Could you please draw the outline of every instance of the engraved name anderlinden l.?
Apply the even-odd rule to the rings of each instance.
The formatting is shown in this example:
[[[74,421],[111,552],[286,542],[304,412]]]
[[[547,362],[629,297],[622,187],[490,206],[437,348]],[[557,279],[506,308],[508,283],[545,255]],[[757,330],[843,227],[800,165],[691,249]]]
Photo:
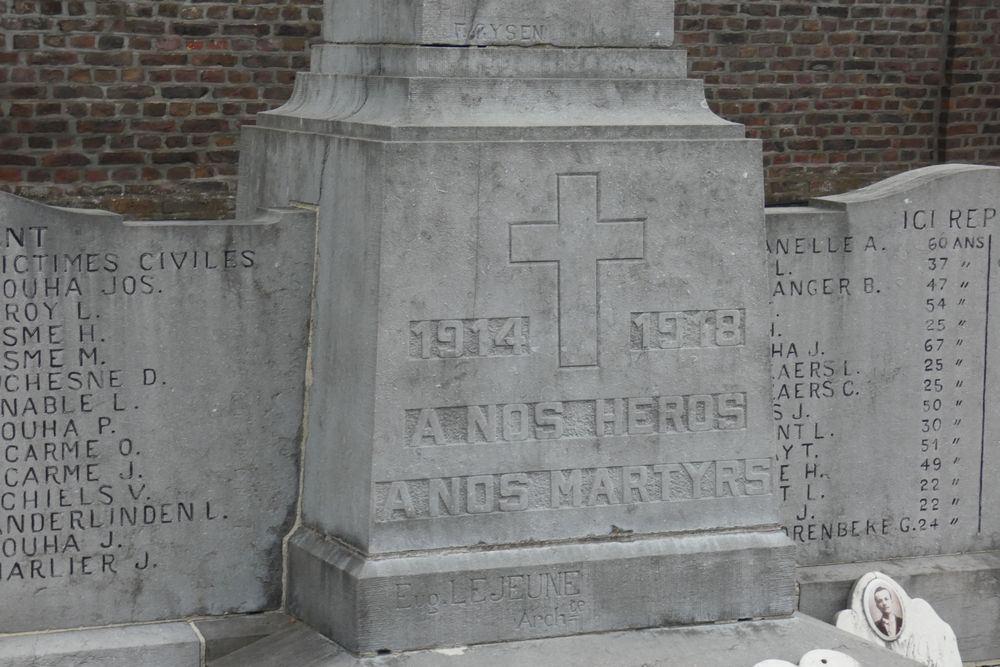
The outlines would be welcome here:
[[[413,409],[405,412],[404,441],[410,448],[446,445],[556,440],[602,437],[694,433],[746,429],[747,397],[744,392],[715,394],[593,399],[586,400],[463,406]]]
[[[376,484],[376,519],[378,523],[478,514],[691,501],[770,495],[772,488],[772,459],[737,459],[682,462],[614,467],[581,468],[383,482]]]

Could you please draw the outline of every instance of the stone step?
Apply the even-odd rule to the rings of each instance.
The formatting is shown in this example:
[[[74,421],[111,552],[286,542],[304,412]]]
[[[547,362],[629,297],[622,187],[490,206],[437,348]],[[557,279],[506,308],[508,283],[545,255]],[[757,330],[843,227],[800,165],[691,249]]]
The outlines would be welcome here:
[[[857,660],[865,667],[914,667],[918,664],[805,615],[798,614],[787,619],[583,635],[559,638],[418,651],[358,658],[300,623],[210,663],[208,667],[428,667],[510,667],[516,665],[543,665],[551,667],[748,667],[768,658],[783,659],[795,663],[810,650],[822,648],[844,652]]]

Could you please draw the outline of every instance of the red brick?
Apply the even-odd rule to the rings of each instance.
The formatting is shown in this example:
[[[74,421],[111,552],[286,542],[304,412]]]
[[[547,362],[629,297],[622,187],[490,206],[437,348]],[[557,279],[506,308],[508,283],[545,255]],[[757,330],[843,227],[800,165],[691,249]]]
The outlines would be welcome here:
[[[126,149],[134,148],[136,137],[131,134],[121,134],[117,135],[112,135],[108,137],[108,149],[120,151]]]
[[[92,152],[105,147],[107,143],[107,137],[103,136],[95,136],[93,137],[84,137],[81,141],[82,148]]]
[[[229,121],[225,119],[200,119],[184,121],[181,125],[181,131],[185,133],[197,133],[226,132],[230,130],[231,126]]]
[[[88,165],[91,161],[88,156],[78,153],[67,153],[61,152],[48,155],[42,157],[41,164],[47,167],[58,167],[81,166]]]
[[[59,65],[68,65],[77,63],[79,59],[78,55],[73,52],[64,52],[52,51],[50,52],[40,52],[32,53],[28,55],[27,63],[32,66]]]
[[[123,99],[146,99],[154,96],[156,91],[152,86],[144,85],[126,85],[124,86],[114,86],[107,89],[107,94],[108,98]]]
[[[93,52],[84,54],[83,60],[86,64],[94,66],[128,66],[133,64],[134,56],[131,52],[125,51],[119,52]]]
[[[139,55],[139,64],[144,67],[175,67],[178,65],[186,65],[188,60],[187,54],[181,53],[143,53]]]
[[[136,145],[139,149],[149,150],[160,149],[163,145],[163,139],[161,136],[153,135],[144,135],[137,138]]]
[[[97,86],[54,86],[52,92],[54,99],[67,99],[90,98],[98,99],[103,97],[103,90]]]
[[[17,131],[21,133],[64,133],[68,131],[69,127],[68,121],[60,119],[51,119],[47,120],[36,120],[28,121],[22,120],[17,123]]]
[[[39,36],[34,34],[21,34],[13,36],[13,48],[17,50],[34,49],[39,48]]]
[[[136,131],[157,132],[163,132],[167,133],[175,131],[176,125],[174,120],[143,120],[141,121],[132,121],[130,125],[131,129]]]
[[[53,182],[59,184],[73,183],[80,180],[81,176],[80,172],[77,170],[56,170],[53,174]]]
[[[37,160],[33,157],[19,153],[5,154],[0,153],[0,165],[5,166],[34,166]]]
[[[54,148],[56,144],[55,140],[51,137],[47,137],[43,135],[34,134],[28,137],[28,148],[37,149],[43,149]]]
[[[8,135],[0,136],[0,150],[13,151],[20,149],[24,142],[23,138],[19,136],[7,134]]]
[[[80,133],[97,133],[106,134],[122,132],[125,129],[126,123],[123,119],[82,119],[77,122],[77,131]]]
[[[122,151],[118,152],[109,152],[103,153],[99,156],[98,160],[100,164],[105,165],[132,164],[142,164],[145,160],[145,154],[140,151]]]
[[[206,86],[172,86],[165,87],[160,91],[162,96],[166,98],[199,98],[204,96],[209,93],[210,88]]]
[[[166,164],[189,163],[194,164],[198,162],[198,155],[196,152],[188,151],[186,152],[171,152],[155,153],[151,155],[153,164]]]
[[[190,103],[171,102],[168,106],[168,113],[170,116],[179,117],[187,116],[191,114],[193,107],[194,106]]]

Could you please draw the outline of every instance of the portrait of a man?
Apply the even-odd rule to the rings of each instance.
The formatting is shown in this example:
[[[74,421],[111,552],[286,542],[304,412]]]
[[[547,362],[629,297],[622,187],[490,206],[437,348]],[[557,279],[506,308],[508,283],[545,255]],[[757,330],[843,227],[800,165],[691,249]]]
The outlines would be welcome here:
[[[870,626],[880,637],[887,641],[893,641],[899,638],[903,628],[904,619],[899,597],[888,583],[880,580],[873,580],[868,586],[864,596],[867,615]]]

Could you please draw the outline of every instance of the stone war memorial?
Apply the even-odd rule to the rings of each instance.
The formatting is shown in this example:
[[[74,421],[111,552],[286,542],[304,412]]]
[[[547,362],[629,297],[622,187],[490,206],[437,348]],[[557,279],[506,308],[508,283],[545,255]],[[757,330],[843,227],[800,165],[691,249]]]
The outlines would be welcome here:
[[[305,367],[315,226],[312,213],[287,209],[264,210],[246,221],[179,224],[123,223],[117,215],[52,208],[0,194],[0,285],[2,289],[0,430],[4,481],[0,499],[0,584],[4,594],[0,625],[5,633],[23,633],[257,612],[277,608],[282,601],[282,538],[295,522]],[[79,643],[98,645],[87,664],[199,664],[198,635],[184,622],[174,622],[121,632],[109,629],[78,633],[6,636],[0,639],[0,665],[25,665],[34,653],[64,653]],[[71,660],[29,664],[84,664]]]
[[[0,495],[0,582],[6,593],[0,636],[0,665],[194,667],[516,665],[714,666],[837,658],[882,667],[920,664],[833,626],[818,598],[837,612],[847,604],[846,577],[814,570],[864,560],[949,556],[955,569],[993,548],[988,433],[988,305],[992,255],[989,172],[957,167],[907,177],[765,220],[760,143],[712,113],[673,40],[673,3],[668,0],[406,0],[327,0],[323,38],[288,103],[244,129],[236,221],[128,224],[109,214],[47,207],[10,196],[0,199],[3,307],[0,417],[5,485]],[[776,265],[776,233],[785,224],[871,227],[851,233],[857,255],[831,254],[835,267]],[[788,518],[804,512],[809,522],[886,521],[901,532],[829,543]],[[790,419],[819,424],[843,445],[828,458],[780,436]],[[810,355],[809,335],[820,389],[793,387],[805,368],[773,357],[784,336]],[[900,576],[889,561],[878,568],[936,605],[936,597]],[[938,202],[952,175],[968,189]],[[821,418],[820,408],[854,396],[856,403]],[[897,194],[912,191],[912,207],[891,214]],[[779,269],[801,283],[778,295]],[[800,614],[796,576],[815,616]],[[859,308],[869,327],[855,334],[851,308]],[[787,371],[789,389],[772,386]]]
[[[996,309],[1000,168],[945,164],[914,171],[849,194],[816,199],[810,207],[772,209],[768,215],[768,242],[773,319],[771,337],[778,459],[775,477],[786,529],[797,546],[802,611],[829,621],[844,606],[854,581],[868,570],[882,570],[914,594],[927,599],[955,630],[965,660],[990,660],[1000,656],[1000,596],[996,586],[1000,540],[997,506],[998,442],[996,324],[990,314]]]

